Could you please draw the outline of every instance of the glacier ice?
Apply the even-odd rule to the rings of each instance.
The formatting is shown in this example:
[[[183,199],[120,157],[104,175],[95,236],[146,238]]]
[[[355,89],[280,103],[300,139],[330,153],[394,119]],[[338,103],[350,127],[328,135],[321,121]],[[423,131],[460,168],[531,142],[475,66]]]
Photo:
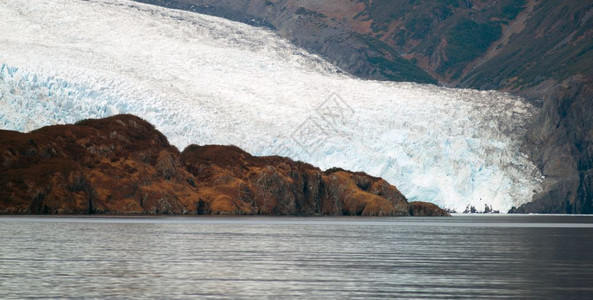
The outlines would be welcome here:
[[[501,212],[530,200],[534,192],[540,189],[540,173],[520,151],[521,138],[528,120],[537,109],[519,98],[501,92],[443,88],[438,86],[360,80],[346,74],[317,56],[297,48],[269,31],[209,16],[151,6],[128,1],[104,0],[79,1],[75,0],[4,0],[0,4],[0,129],[28,131],[50,124],[70,123],[81,119],[127,113],[139,115],[152,123],[181,149],[191,143],[206,144],[235,144],[256,155],[280,154],[314,164],[324,169],[335,166],[383,177],[395,185],[411,200],[429,201],[461,212],[468,204],[481,208],[488,203]]]

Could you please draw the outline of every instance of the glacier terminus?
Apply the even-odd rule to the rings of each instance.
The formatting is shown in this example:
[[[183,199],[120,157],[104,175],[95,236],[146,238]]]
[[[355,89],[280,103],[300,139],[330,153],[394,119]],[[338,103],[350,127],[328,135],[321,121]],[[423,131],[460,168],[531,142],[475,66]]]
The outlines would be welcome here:
[[[135,114],[154,124],[175,145],[181,149],[190,144],[234,144],[255,155],[282,155],[313,164],[322,168],[338,167],[382,177],[399,188],[409,200],[432,202],[442,207],[462,211],[470,204],[481,210],[486,204],[502,212],[531,200],[532,195],[540,190],[541,174],[521,151],[522,138],[529,119],[538,109],[521,98],[501,92],[446,88],[432,85],[361,80],[347,74],[319,57],[294,46],[268,30],[209,16],[118,0],[31,0],[2,0],[0,7],[0,129],[28,131],[47,125],[68,123],[122,113]]]

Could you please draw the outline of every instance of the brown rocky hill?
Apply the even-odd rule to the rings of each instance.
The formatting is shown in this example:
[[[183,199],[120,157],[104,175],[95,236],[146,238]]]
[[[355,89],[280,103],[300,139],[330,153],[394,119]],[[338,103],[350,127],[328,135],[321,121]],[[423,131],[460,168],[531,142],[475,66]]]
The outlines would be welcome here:
[[[363,215],[367,216],[448,215],[445,211],[429,203],[408,203],[405,197],[393,186],[381,179],[365,174],[333,169],[324,172],[314,166],[280,157],[255,157],[234,146],[189,146],[181,153],[159,132],[150,123],[131,115],[119,115],[105,119],[81,121],[74,125],[49,126],[27,133],[0,130],[0,213],[7,214],[239,214],[262,215]]]

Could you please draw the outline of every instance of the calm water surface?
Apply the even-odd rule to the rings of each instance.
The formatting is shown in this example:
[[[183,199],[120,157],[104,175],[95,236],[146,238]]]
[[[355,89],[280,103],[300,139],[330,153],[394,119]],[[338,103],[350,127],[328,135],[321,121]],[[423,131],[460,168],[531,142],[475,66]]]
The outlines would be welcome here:
[[[151,298],[240,298],[284,297],[319,298],[448,298],[489,299],[502,298],[593,299],[593,217],[563,216],[456,216],[451,218],[330,218],[250,217],[246,218],[186,217],[146,218],[0,217],[0,298],[48,297]]]

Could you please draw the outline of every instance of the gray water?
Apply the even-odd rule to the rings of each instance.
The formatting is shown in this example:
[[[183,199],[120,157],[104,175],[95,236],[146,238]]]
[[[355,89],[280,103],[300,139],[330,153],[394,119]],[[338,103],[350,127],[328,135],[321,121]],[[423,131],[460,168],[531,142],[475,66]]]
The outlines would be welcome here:
[[[345,218],[237,217],[227,218],[205,217],[99,218],[47,217],[0,217],[0,298],[48,297],[149,298],[237,298],[293,297],[310,298],[455,298],[484,299],[507,298],[584,299],[593,298],[593,218],[568,216],[456,216],[451,218]]]

